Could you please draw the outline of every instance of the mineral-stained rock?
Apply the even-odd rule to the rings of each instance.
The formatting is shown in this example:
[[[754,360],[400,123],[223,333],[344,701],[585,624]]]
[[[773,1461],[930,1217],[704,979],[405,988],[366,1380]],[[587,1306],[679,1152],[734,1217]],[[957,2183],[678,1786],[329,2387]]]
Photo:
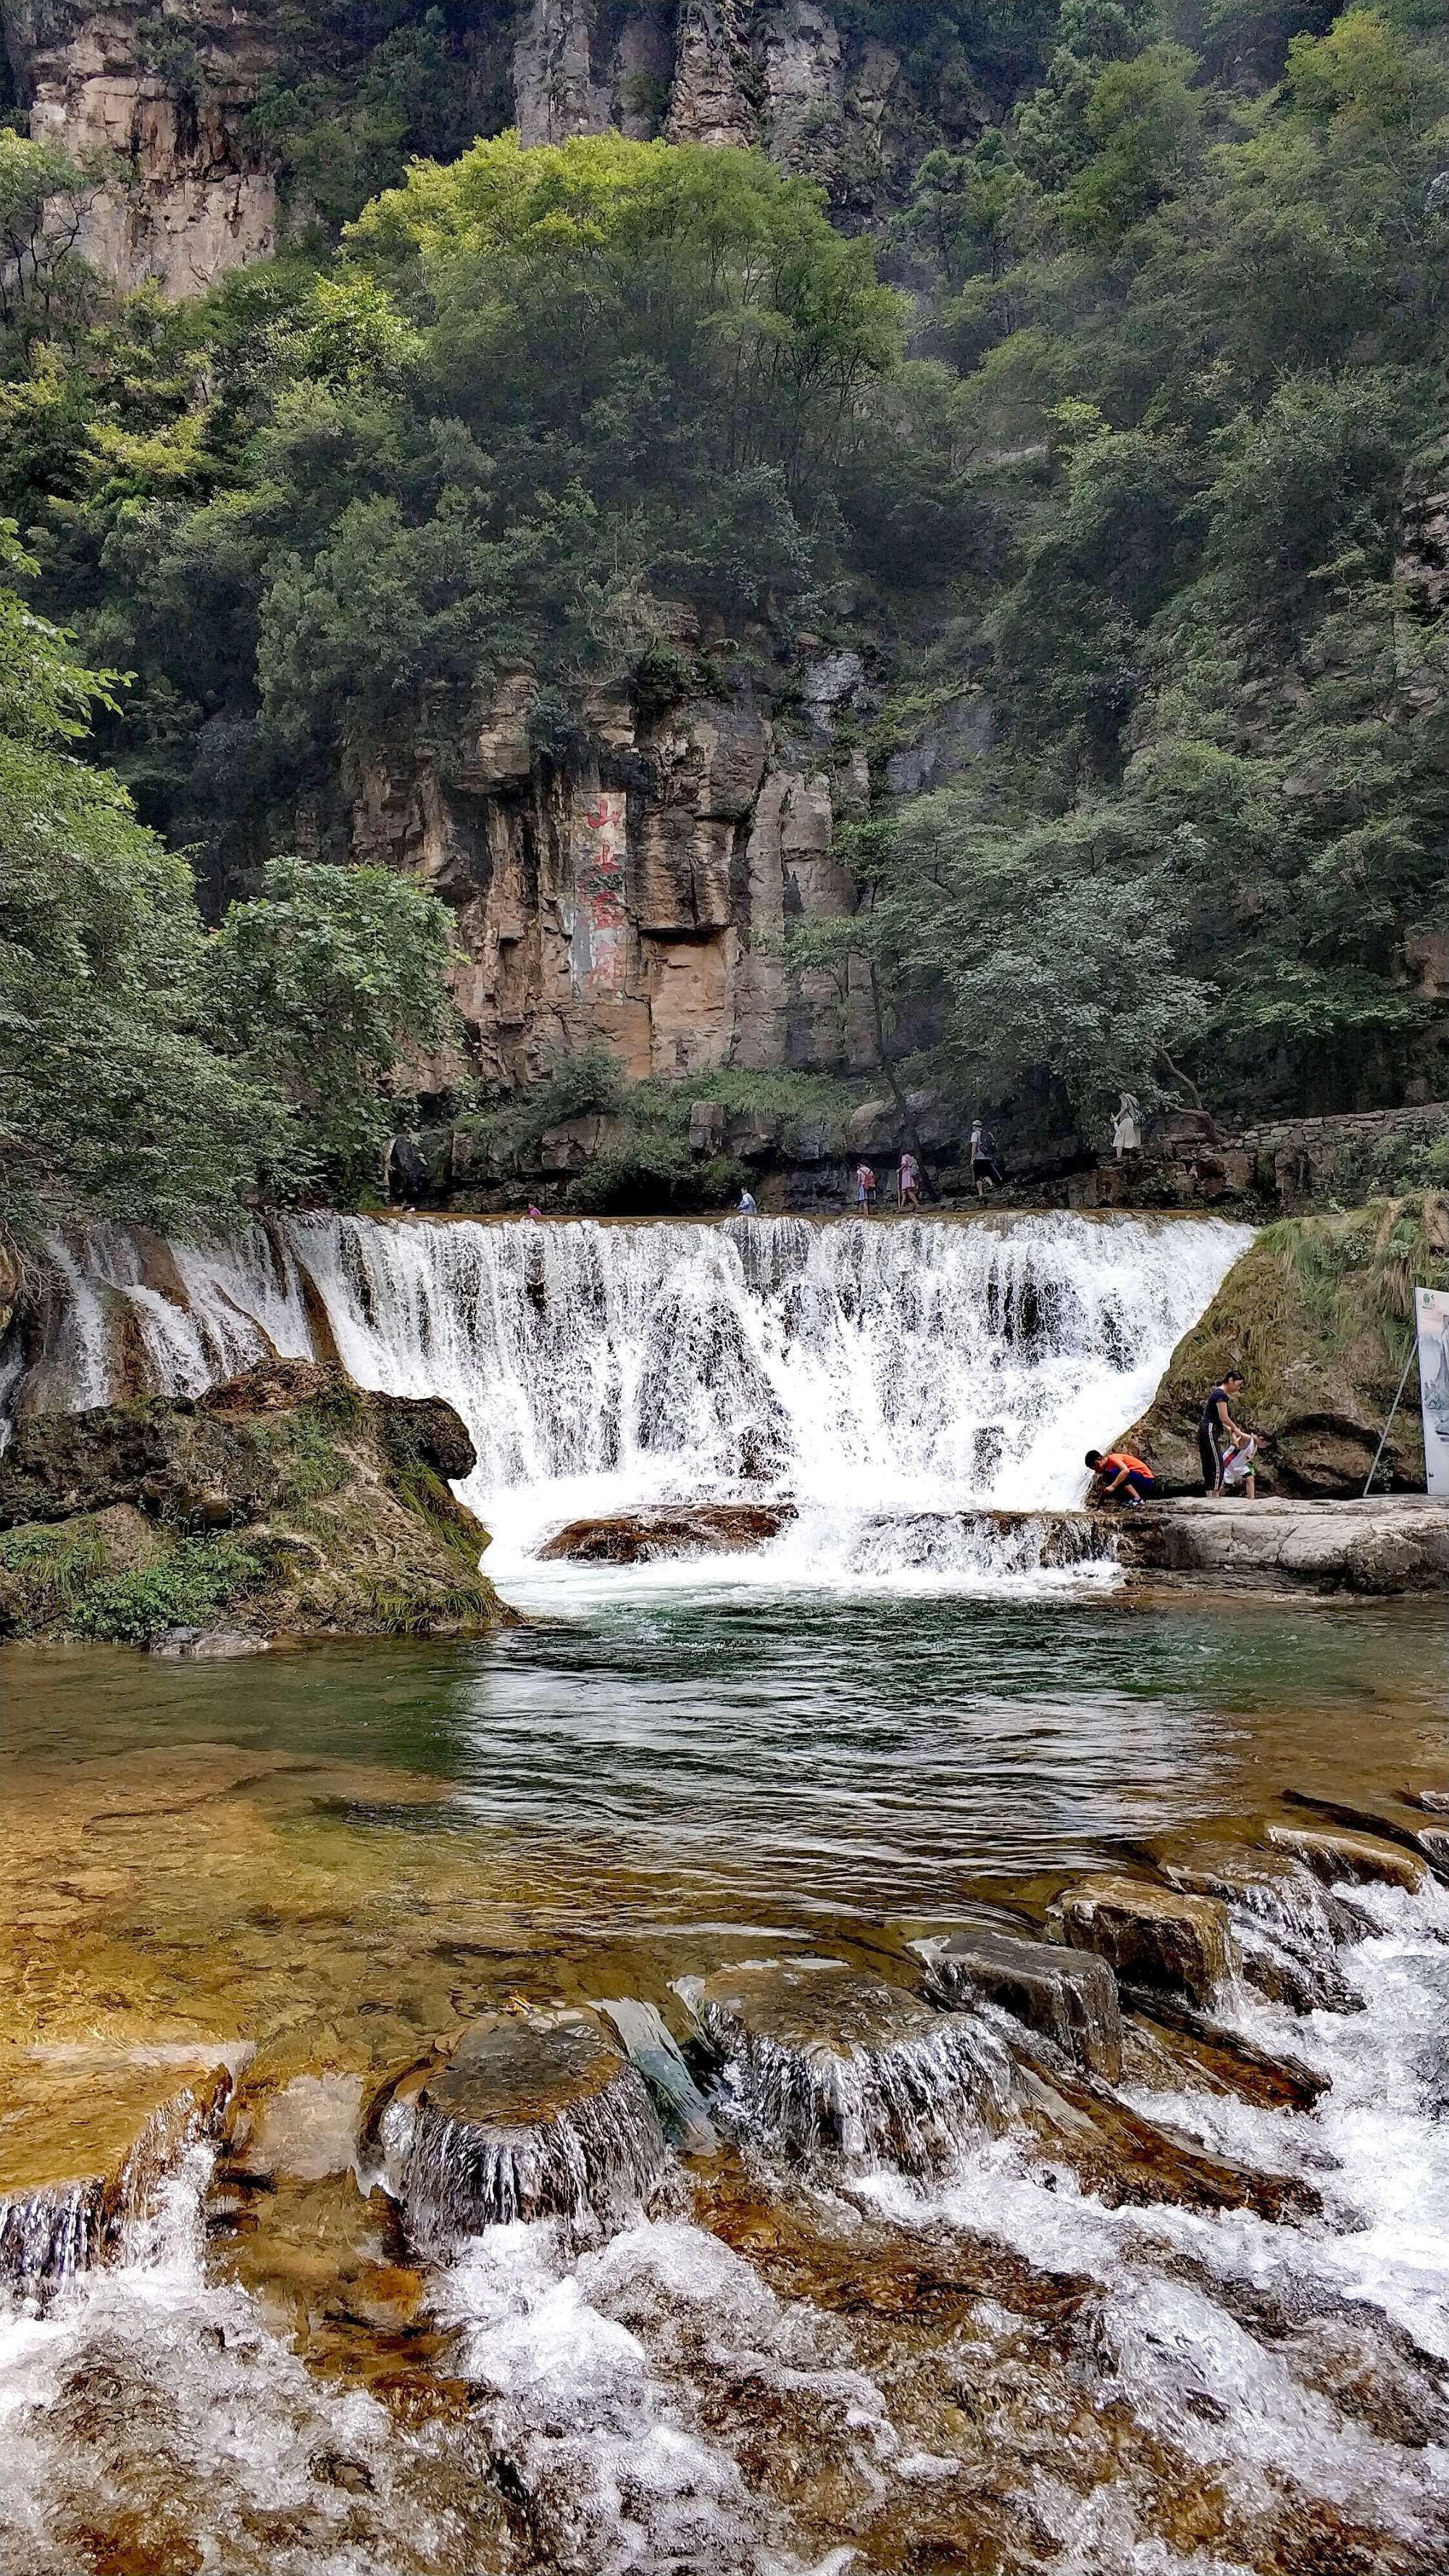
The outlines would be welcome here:
[[[227,2059],[198,2048],[194,2055],[172,2047],[115,2056],[102,2051],[34,2052],[8,2060],[0,2074],[0,2280],[23,2293],[41,2294],[64,2278],[112,2260],[155,2209],[162,2187],[188,2148],[218,2132],[234,2081]]]
[[[960,1930],[928,1946],[927,1992],[951,2004],[968,2005],[979,2000],[999,2005],[1025,2025],[1051,2039],[1082,2066],[1112,2082],[1121,2075],[1122,2025],[1115,1977],[1106,1962],[1082,1950],[1023,1938],[990,1928]]]
[[[1294,2178],[1266,2174],[1204,2151],[1198,2143],[1166,2124],[1149,2119],[1099,2085],[1053,2068],[1049,2076],[1023,2067],[1018,2079],[1023,2091],[1022,2115],[1042,2146],[1077,2172],[1083,2186],[1111,2205],[1159,2202],[1209,2210],[1247,2207],[1272,2220],[1306,2216],[1319,2206],[1316,2192]]]
[[[1321,1827],[1275,1822],[1266,1828],[1269,1845],[1302,1861],[1324,1881],[1356,1884],[1387,1883],[1415,1893],[1422,1888],[1428,1875],[1425,1862],[1411,1852],[1383,1840],[1339,1827]]]
[[[658,2184],[666,2152],[660,2123],[644,2079],[587,2013],[492,2013],[469,2025],[445,2062],[414,2069],[373,2102],[362,2135],[380,2142],[385,2186],[402,2207],[412,2240],[423,2250],[441,2250],[491,2225],[552,2216],[589,2228],[618,2218]]]
[[[658,1507],[635,1513],[569,1523],[538,1551],[541,1559],[623,1564],[722,1551],[740,1551],[764,1545],[795,1517],[794,1505],[721,1503]]]
[[[1213,1898],[1126,1877],[1105,1876],[1086,1879],[1064,1890],[1053,1907],[1052,1923],[1071,1947],[1097,1952],[1125,1983],[1206,2003],[1239,1964],[1226,1906]]]
[[[1442,1825],[1419,1825],[1349,1802],[1290,1790],[1284,1793],[1284,1803],[1351,1831],[1400,1846],[1424,1860],[1436,1876],[1449,1877],[1449,1830]]]
[[[945,2169],[969,2138],[1001,2123],[1011,2098],[1010,2059],[992,2027],[964,2013],[934,2011],[915,1996],[834,1962],[798,1961],[752,1963],[720,1972],[704,1983],[692,2000],[703,2036],[723,2065],[723,2103],[749,2130],[796,2159],[838,2158],[852,2164],[885,2163],[917,2175]]]

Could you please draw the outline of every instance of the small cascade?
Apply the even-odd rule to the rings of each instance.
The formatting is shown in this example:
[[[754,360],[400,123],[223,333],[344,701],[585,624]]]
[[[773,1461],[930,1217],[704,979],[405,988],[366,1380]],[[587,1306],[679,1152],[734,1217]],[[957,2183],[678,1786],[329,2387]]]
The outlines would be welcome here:
[[[84,2081],[103,2085],[114,2076],[116,2097],[104,2107],[100,2125],[113,2131],[119,2145],[91,2137],[97,2169],[71,2179],[20,2184],[0,2194],[0,2285],[25,2298],[44,2299],[62,2283],[105,2264],[129,2259],[154,2221],[171,2182],[193,2150],[215,2139],[233,2086],[230,2070],[223,2065],[197,2072],[183,2082],[175,2074],[137,2075],[134,2070],[86,2067]],[[49,2146],[43,2121],[38,2144],[31,2134],[23,2085],[11,2089],[11,2153],[45,2162]],[[161,2096],[141,2117],[131,2104],[148,2094]],[[129,2072],[132,2103],[128,2103],[126,2077]]]
[[[64,1293],[48,1350],[15,1401],[91,1405],[143,1383],[185,1394],[269,1356],[336,1355],[362,1386],[405,1395],[440,1394],[463,1415],[479,1457],[462,1497],[499,1533],[499,1561],[530,1559],[547,1534],[574,1517],[681,1499],[789,1500],[798,1515],[779,1552],[787,1581],[827,1567],[841,1575],[1010,1573],[1071,1552],[1058,1527],[1007,1532],[961,1515],[1068,1510],[1084,1495],[1084,1447],[1119,1432],[1147,1404],[1170,1354],[1250,1238],[1245,1228],[1216,1221],[994,1215],[962,1221],[818,1224],[792,1219],[622,1226],[298,1216],[195,1246],[162,1247],[110,1230],[55,1248]]]
[[[422,2251],[443,2252],[487,2227],[555,2217],[581,2233],[595,2234],[647,2200],[660,2181],[667,2155],[652,2097],[638,2069],[609,2045],[589,2016],[495,2015],[470,2025],[443,2068],[417,2071],[375,2103],[365,2128],[380,2150],[381,2179],[405,2214],[410,2235]]]
[[[1010,2055],[994,2029],[967,2014],[934,2011],[909,1994],[827,1962],[756,1963],[680,1987],[720,2068],[720,2101],[733,2123],[764,2146],[806,2163],[822,2159],[859,2169],[881,2165],[920,2178],[948,2171],[966,2143],[1002,2126],[1011,2106]]]

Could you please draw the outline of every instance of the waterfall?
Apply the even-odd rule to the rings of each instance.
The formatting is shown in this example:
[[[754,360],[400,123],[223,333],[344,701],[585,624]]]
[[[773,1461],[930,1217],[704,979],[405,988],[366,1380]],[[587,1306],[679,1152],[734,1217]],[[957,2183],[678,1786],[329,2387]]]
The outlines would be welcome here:
[[[493,1571],[528,1559],[541,1537],[574,1516],[696,1497],[785,1497],[798,1508],[791,1562],[828,1555],[859,1573],[910,1567],[940,1574],[939,1516],[992,1508],[1071,1507],[1084,1495],[1084,1447],[1109,1442],[1147,1405],[1170,1354],[1251,1237],[1224,1221],[995,1214],[963,1220],[816,1224],[794,1219],[623,1225],[305,1216],[253,1226],[212,1243],[144,1249],[134,1237],[103,1231],[57,1251],[65,1308],[39,1377],[48,1402],[96,1403],[117,1390],[119,1361],[161,1390],[191,1393],[265,1356],[333,1352],[365,1387],[448,1398],[470,1427],[479,1465],[459,1491],[499,1535]]]

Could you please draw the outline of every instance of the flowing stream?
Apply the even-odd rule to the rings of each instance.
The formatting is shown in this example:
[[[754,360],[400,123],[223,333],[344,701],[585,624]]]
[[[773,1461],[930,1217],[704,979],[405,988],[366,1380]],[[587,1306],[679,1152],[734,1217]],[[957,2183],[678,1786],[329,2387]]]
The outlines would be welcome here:
[[[363,1384],[453,1401],[479,1453],[464,1493],[495,1532],[489,1571],[542,1618],[480,1642],[377,1640],[207,1666],[98,1649],[6,1650],[0,1862],[20,1965],[0,2005],[0,2110],[52,2076],[70,2103],[130,2067],[224,2051],[240,2082],[227,2137],[194,2138],[120,2228],[112,2262],[0,2291],[0,2576],[1439,2576],[1449,2561],[1449,1876],[1411,1858],[1412,1836],[1449,1808],[1443,1617],[1417,1604],[1146,1599],[995,1551],[971,1513],[1075,1503],[1084,1448],[1130,1423],[1247,1237],[1215,1222],[991,1215],[959,1222],[593,1226],[304,1218],[204,1247],[101,1234],[62,1251],[69,1289],[17,1401],[93,1403],[145,1384],[192,1392],[269,1354],[339,1356]],[[931,1967],[957,1938],[1040,1938],[1083,1873],[1169,1873],[1203,1836],[1222,1860],[1232,1955],[1193,2031],[1122,1979],[1121,2071],[1092,2074]],[[556,2017],[634,2053],[626,2083],[525,2147],[452,2131],[416,2088],[470,2030],[502,2049]],[[616,1569],[539,1561],[544,1538],[573,1517],[697,1499],[788,1499],[799,1518],[757,1555]],[[1272,1840],[1327,1817],[1303,1797],[1386,1816],[1390,1875]],[[542,2176],[550,2214],[516,2217]]]

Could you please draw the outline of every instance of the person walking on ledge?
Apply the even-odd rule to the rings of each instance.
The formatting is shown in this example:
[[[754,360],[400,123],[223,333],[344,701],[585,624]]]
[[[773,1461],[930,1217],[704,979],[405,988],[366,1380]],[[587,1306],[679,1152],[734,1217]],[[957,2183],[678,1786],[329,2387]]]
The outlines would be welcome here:
[[[875,1173],[867,1163],[863,1162],[857,1167],[855,1178],[856,1188],[856,1206],[859,1214],[867,1217],[873,1213],[877,1186]]]
[[[1217,1495],[1222,1489],[1224,1457],[1230,1449],[1241,1448],[1249,1435],[1232,1418],[1231,1406],[1242,1391],[1245,1381],[1241,1372],[1229,1369],[1209,1393],[1200,1415],[1198,1435],[1204,1495]]]
[[[919,1205],[919,1168],[916,1157],[910,1150],[902,1152],[898,1169],[898,1207],[903,1211],[908,1206],[916,1209]]]
[[[1154,1491],[1155,1479],[1149,1464],[1126,1452],[1101,1452],[1092,1448],[1085,1455],[1085,1460],[1100,1488],[1095,1500],[1102,1504],[1118,1496],[1126,1505],[1139,1506]]]

